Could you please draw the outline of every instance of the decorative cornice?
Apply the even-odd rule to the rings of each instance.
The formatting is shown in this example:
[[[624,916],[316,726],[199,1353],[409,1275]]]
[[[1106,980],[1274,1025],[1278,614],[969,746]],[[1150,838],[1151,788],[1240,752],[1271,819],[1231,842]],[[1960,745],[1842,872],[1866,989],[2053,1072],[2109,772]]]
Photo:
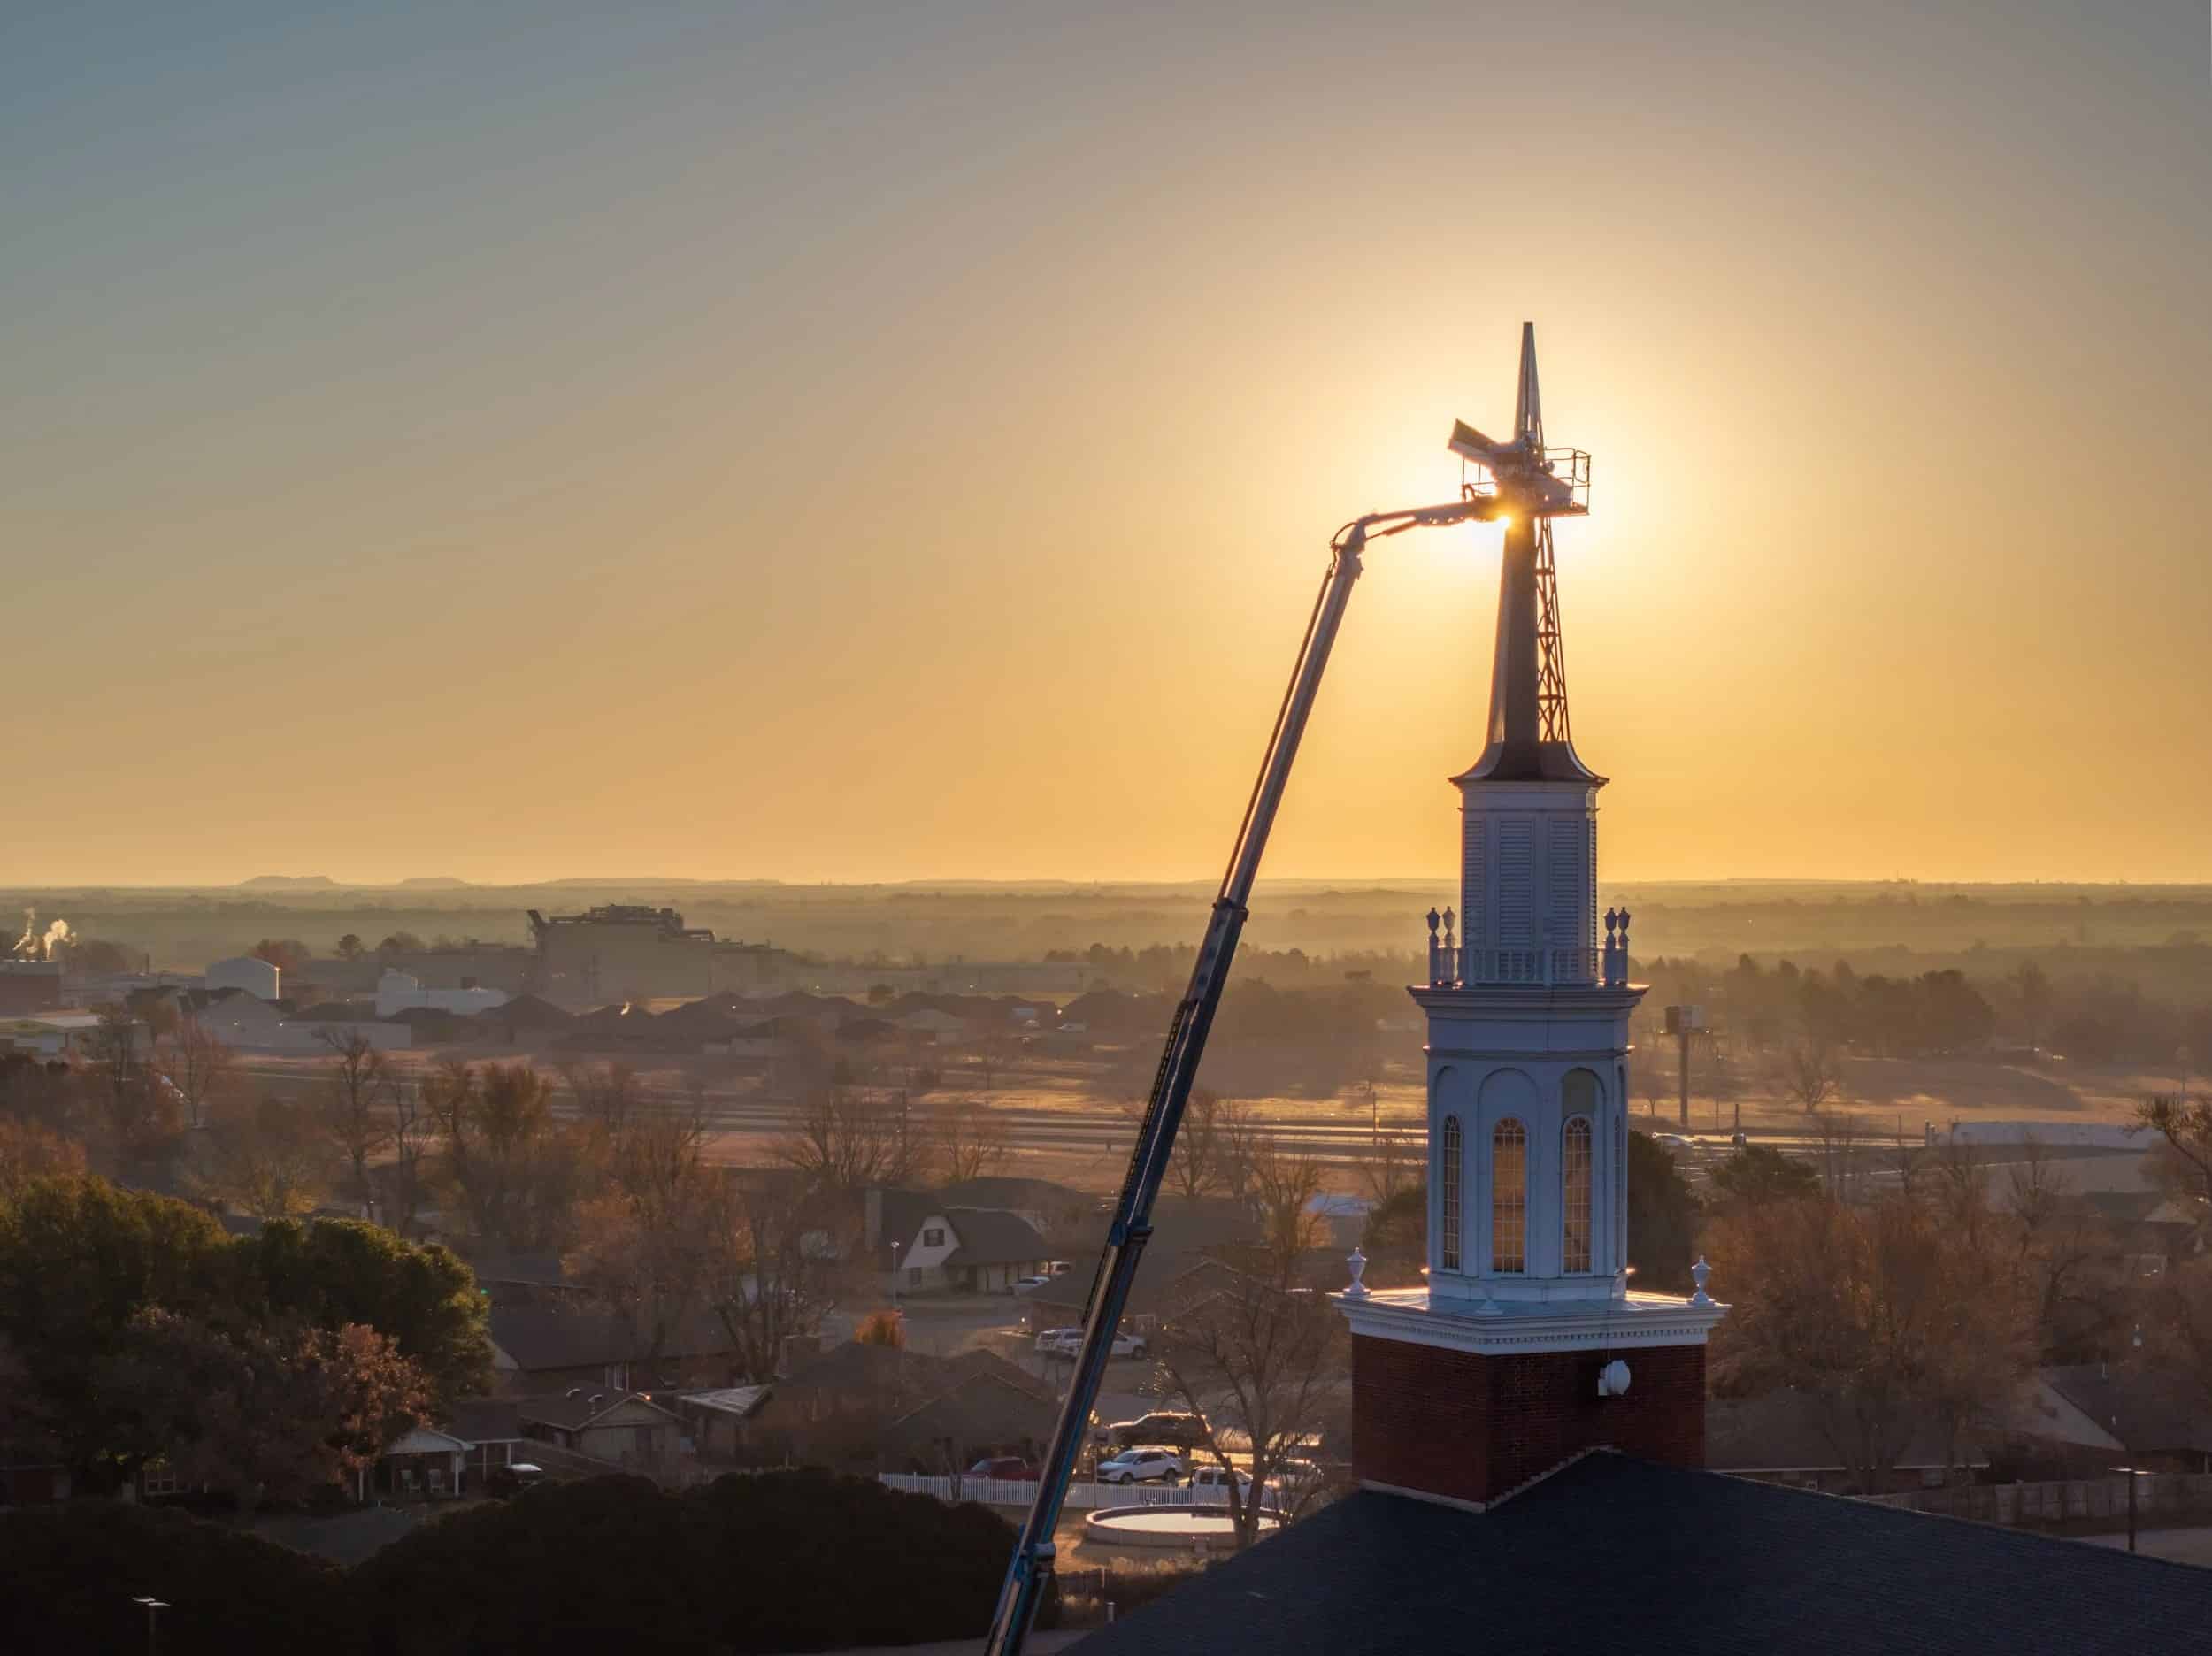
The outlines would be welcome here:
[[[1521,1012],[1573,1010],[1597,1016],[1633,1012],[1649,989],[1649,985],[1471,985],[1462,987],[1437,985],[1408,985],[1408,993],[1421,1007],[1432,1011],[1509,1009]]]
[[[1651,1294],[1596,1302],[1517,1302],[1499,1314],[1478,1315],[1456,1304],[1436,1306],[1424,1289],[1371,1293],[1363,1300],[1332,1295],[1355,1335],[1486,1355],[1565,1351],[1614,1351],[1702,1344],[1729,1307],[1716,1301],[1701,1307],[1690,1300]]]

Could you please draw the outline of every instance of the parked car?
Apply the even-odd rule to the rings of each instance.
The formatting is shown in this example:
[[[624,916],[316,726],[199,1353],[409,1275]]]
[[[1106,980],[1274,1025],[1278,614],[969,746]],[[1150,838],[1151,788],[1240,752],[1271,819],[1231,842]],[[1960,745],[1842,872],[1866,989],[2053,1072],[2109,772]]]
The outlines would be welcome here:
[[[1684,1135],[1663,1132],[1653,1135],[1655,1142],[1674,1154],[1678,1154],[1694,1148],[1694,1140]]]
[[[1172,1450],[1160,1448],[1129,1449],[1099,1464],[1096,1475],[1098,1483],[1125,1485],[1156,1481],[1171,1485],[1177,1484],[1185,1474],[1182,1458]]]
[[[1230,1471],[1216,1464],[1194,1468],[1190,1476],[1190,1486],[1194,1491],[1223,1491],[1227,1487]],[[1240,1495],[1249,1495],[1251,1481],[1249,1475],[1239,1468],[1234,1474]]]
[[[1145,1444],[1171,1444],[1184,1448],[1194,1447],[1206,1440],[1206,1422],[1199,1414],[1177,1411],[1156,1411],[1130,1421],[1116,1422],[1109,1429],[1113,1443],[1125,1446]]]
[[[1035,1348],[1040,1353],[1072,1359],[1079,1349],[1082,1335],[1080,1329],[1048,1330],[1038,1336]],[[1110,1354],[1114,1357],[1143,1357],[1148,1354],[1148,1344],[1143,1336],[1124,1332],[1115,1335]]]
[[[1038,1466],[1018,1456],[1002,1456],[981,1459],[969,1468],[965,1476],[1011,1481],[1035,1481],[1041,1477],[1041,1470]]]
[[[1051,1278],[1040,1275],[1031,1275],[1013,1281],[1006,1291],[1012,1293],[1020,1293],[1048,1284]]]
[[[504,1499],[545,1481],[543,1469],[534,1463],[522,1461],[489,1468],[483,1480],[484,1493],[489,1497]]]

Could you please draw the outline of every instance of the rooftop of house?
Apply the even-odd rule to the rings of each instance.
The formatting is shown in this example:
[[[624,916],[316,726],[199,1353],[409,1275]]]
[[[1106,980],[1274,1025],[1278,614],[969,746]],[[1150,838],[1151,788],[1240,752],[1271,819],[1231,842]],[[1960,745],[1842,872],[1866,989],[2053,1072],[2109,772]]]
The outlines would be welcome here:
[[[567,1369],[636,1361],[643,1354],[641,1343],[625,1323],[612,1316],[494,1303],[489,1309],[489,1333],[494,1344],[521,1371]],[[717,1319],[703,1315],[684,1319],[662,1342],[659,1356],[667,1360],[725,1354],[731,1349],[727,1333]]]
[[[677,1417],[648,1395],[611,1391],[586,1392],[575,1396],[558,1394],[517,1399],[517,1417],[520,1422],[539,1423],[569,1430],[582,1430],[601,1418],[622,1411],[650,1410],[672,1421]]]
[[[678,1393],[676,1402],[742,1419],[753,1414],[771,1393],[772,1387],[767,1384],[757,1384]]]
[[[2043,1383],[2133,1453],[2188,1452],[2212,1453],[2212,1407],[2200,1392],[2176,1376],[2133,1367],[2087,1364],[2045,1368],[2038,1374]]]
[[[519,1407],[527,1399],[503,1398],[465,1399],[451,1405],[441,1424],[448,1433],[472,1445],[521,1439]]]
[[[1845,1461],[1824,1424],[1817,1400],[1795,1392],[1783,1391],[1752,1399],[1716,1399],[1707,1405],[1707,1465],[1713,1470],[1740,1472],[1810,1472],[1842,1469]],[[1939,1421],[1930,1414],[1909,1422],[1905,1445],[1893,1465],[1901,1468],[1947,1467],[1954,1452]],[[1955,1451],[1967,1466],[1985,1464],[1987,1458],[1978,1443],[1960,1443]]]
[[[2102,1548],[1697,1471],[1673,1469],[1599,1451],[1480,1513],[1371,1491],[1348,1496],[1077,1644],[1085,1656],[1276,1656],[1284,1650],[1390,1652],[1482,1648],[1511,1652],[1634,1651],[1640,1656],[1758,1656],[1781,1650],[1826,1656],[1893,1656],[2003,1651],[2009,1656],[2074,1656],[2187,1647],[2200,1638],[2212,1583],[2200,1570]]]
[[[941,1210],[958,1243],[942,1262],[945,1266],[1020,1263],[1044,1261],[1049,1253],[1040,1233],[1021,1215],[1001,1209],[969,1208],[947,1208]]]

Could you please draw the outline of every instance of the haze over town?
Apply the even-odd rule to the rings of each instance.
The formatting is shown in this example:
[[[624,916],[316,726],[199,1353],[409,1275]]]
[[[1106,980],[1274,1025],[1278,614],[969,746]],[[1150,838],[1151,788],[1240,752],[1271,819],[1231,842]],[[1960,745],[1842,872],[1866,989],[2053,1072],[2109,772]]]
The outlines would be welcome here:
[[[0,1649],[389,1656],[1388,1653],[1467,1649],[2130,1656],[2196,1647],[2212,1606],[2212,115],[2207,15],[2193,4],[1363,5],[514,0],[349,7],[119,3],[29,9],[0,22],[0,540],[12,554],[0,912]]]

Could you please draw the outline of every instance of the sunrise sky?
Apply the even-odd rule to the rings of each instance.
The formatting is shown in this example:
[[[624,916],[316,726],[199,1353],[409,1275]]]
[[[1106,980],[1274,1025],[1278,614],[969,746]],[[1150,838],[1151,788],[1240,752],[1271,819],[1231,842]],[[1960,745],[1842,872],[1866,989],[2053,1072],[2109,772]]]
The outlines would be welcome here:
[[[1451,496],[1450,422],[1509,425],[1519,323],[1537,322],[1549,435],[1594,452],[1594,515],[1558,533],[1577,742],[1602,772],[1607,875],[2212,879],[2212,102],[2202,4],[1548,6],[542,4],[12,5],[0,27],[0,535],[9,568],[6,882],[226,881],[260,872],[513,879],[602,873],[818,878],[1205,877],[1218,870],[1335,525],[1362,510]],[[1391,541],[1371,557],[1267,868],[1275,876],[1421,875],[1449,866],[1457,816],[1444,778],[1476,755],[1485,705],[1498,532],[1472,528]]]

